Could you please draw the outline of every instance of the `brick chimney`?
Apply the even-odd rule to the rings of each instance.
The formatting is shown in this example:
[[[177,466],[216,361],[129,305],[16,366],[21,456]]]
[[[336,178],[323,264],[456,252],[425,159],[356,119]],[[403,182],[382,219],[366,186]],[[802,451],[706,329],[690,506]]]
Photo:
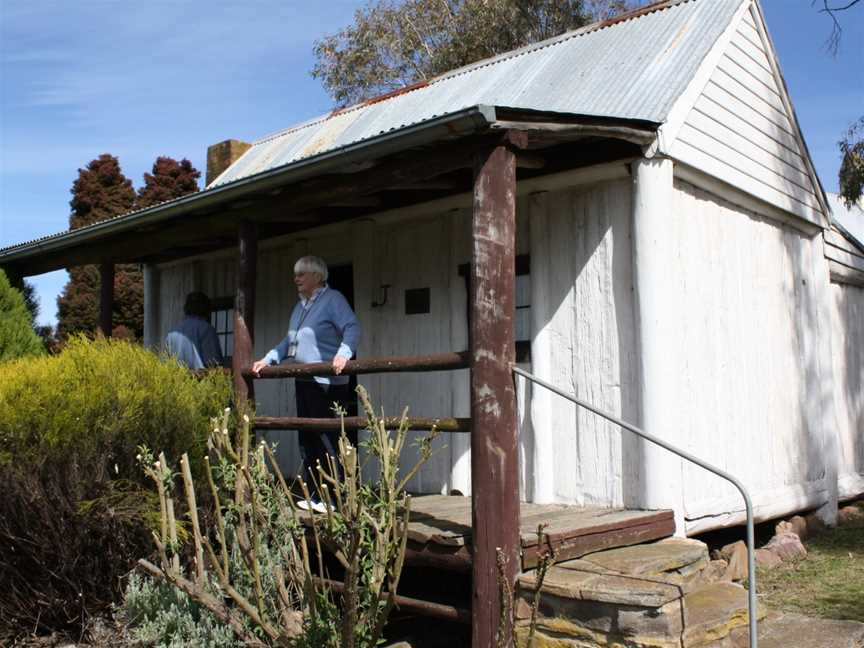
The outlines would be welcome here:
[[[231,139],[209,146],[207,152],[206,186],[208,186],[251,147],[251,144],[235,139]]]

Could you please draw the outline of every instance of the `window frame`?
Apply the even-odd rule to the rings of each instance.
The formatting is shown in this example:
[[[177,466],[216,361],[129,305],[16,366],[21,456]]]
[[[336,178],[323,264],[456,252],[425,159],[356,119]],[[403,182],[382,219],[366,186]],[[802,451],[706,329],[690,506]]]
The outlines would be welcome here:
[[[233,297],[228,296],[211,299],[211,307],[209,321],[216,331],[222,353],[226,363],[230,365],[233,356],[234,342],[234,311],[235,301]],[[226,312],[225,323],[225,330],[220,330],[218,323],[217,313]],[[230,335],[230,355],[228,352],[228,339]]]

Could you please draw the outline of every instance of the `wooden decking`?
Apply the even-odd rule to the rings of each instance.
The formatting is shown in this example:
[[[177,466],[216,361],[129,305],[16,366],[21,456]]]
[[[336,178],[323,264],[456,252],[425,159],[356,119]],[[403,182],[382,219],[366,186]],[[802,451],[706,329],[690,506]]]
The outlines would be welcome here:
[[[606,549],[636,544],[670,536],[676,531],[672,511],[643,511],[586,507],[558,504],[545,505],[523,503],[520,508],[521,564],[523,572],[536,566],[539,552],[543,547],[538,546],[537,524],[548,524],[544,531],[543,545],[554,547],[558,561]],[[407,561],[409,565],[426,566],[465,572],[471,571],[471,497],[429,495],[412,498]]]

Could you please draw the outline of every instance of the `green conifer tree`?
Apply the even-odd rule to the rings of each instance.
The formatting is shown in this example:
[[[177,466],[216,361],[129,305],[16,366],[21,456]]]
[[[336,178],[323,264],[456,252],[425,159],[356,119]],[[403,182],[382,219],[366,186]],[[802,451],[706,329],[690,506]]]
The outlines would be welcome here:
[[[5,273],[0,269],[0,361],[6,361],[21,357],[45,354],[45,349],[42,341],[33,330],[32,319],[24,298],[20,292],[12,287]]]

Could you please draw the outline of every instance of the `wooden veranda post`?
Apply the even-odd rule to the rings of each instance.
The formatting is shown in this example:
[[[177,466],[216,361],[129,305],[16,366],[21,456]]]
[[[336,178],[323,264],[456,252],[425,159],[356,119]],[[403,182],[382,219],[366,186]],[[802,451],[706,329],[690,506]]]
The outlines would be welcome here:
[[[472,645],[476,647],[495,646],[500,615],[497,552],[502,550],[505,561],[504,577],[512,589],[520,568],[517,422],[517,406],[510,364],[515,360],[514,325],[515,286],[515,228],[516,158],[513,148],[514,140],[508,135],[500,144],[477,153],[474,170],[474,201],[472,227],[471,338],[471,414],[473,423],[471,439],[473,549]]]
[[[112,333],[113,323],[112,319],[113,311],[115,265],[111,262],[103,262],[100,266],[100,300],[99,329],[105,337],[110,337]]]
[[[254,391],[252,378],[243,376],[243,370],[248,369],[253,360],[254,346],[254,320],[257,267],[257,226],[249,221],[241,221],[239,228],[238,247],[238,268],[234,318],[234,345],[232,361],[235,401],[238,406],[247,401],[254,401]]]

